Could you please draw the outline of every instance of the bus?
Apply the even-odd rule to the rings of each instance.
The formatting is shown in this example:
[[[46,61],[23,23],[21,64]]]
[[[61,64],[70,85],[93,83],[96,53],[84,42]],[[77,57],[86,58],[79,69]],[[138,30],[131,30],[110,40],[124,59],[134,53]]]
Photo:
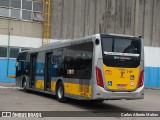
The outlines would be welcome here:
[[[58,102],[65,102],[67,98],[71,98],[81,100],[104,101],[104,100],[137,99],[144,99],[144,53],[143,40],[139,35],[138,37],[134,36],[114,34],[96,34],[91,36],[69,40],[60,40],[40,47],[35,49],[30,50],[26,52],[19,53],[17,60],[16,85],[26,90],[30,90],[56,95]]]

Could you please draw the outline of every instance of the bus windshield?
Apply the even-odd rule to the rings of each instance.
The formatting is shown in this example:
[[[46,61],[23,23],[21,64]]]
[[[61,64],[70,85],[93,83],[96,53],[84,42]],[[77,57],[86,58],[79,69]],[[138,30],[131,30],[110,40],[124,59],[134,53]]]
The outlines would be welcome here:
[[[108,65],[106,66],[119,67],[137,67],[140,63],[139,64],[140,59],[141,47],[141,43],[140,38],[123,37],[119,37],[115,36],[116,37],[102,37],[102,46],[103,58],[104,64]]]
[[[26,60],[28,56],[27,57],[28,53],[26,50],[26,52],[22,52],[18,54],[17,61],[21,61]]]
[[[28,56],[28,52],[27,51],[25,52],[21,52],[18,54],[16,66],[16,77],[17,77],[28,74],[26,71],[26,70],[29,71],[29,65]]]

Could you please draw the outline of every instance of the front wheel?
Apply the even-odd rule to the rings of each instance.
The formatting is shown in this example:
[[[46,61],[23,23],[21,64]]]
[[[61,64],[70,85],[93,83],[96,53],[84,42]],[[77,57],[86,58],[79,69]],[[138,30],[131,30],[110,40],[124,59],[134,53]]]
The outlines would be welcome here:
[[[64,95],[64,87],[62,82],[60,82],[57,84],[56,91],[56,96],[58,101],[64,103],[62,102],[66,102],[66,99]]]

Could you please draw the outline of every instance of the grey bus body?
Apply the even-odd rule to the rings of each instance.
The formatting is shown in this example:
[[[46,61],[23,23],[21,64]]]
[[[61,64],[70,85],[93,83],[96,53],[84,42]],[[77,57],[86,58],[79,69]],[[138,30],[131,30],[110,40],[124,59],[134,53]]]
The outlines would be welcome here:
[[[142,80],[141,86],[139,88],[139,79],[142,77],[140,71],[144,71],[144,57],[143,42],[142,38],[133,36],[120,35],[114,34],[96,34],[91,36],[70,40],[60,40],[38,48],[27,51],[26,52],[27,57],[20,61],[17,57],[17,72],[20,63],[25,62],[26,66],[25,65],[24,72],[16,75],[16,85],[26,90],[30,90],[56,95],[59,101],[63,102],[64,98],[72,98],[82,100],[108,100],[131,99],[144,99],[144,85]],[[104,61],[108,61],[109,65],[112,69],[116,68],[119,69],[123,69],[128,68],[128,64],[131,60],[133,67],[136,66],[138,71],[137,77],[133,75],[137,80],[137,82],[130,82],[136,84],[135,89],[125,89],[130,85],[125,86],[126,88],[121,89],[117,88],[115,89],[108,85],[117,84],[113,81],[106,81],[105,75],[107,76],[104,69]],[[113,50],[115,42],[124,38],[124,41],[131,40],[138,41],[139,49],[139,53],[135,54],[124,54]],[[107,52],[103,49],[105,43],[105,39],[111,42],[111,51]],[[112,61],[116,61],[113,64],[116,66],[112,67]],[[102,72],[98,73],[97,68]],[[129,62],[126,65],[125,62]],[[119,74],[118,72],[114,74]],[[106,60],[103,59],[106,58]]]

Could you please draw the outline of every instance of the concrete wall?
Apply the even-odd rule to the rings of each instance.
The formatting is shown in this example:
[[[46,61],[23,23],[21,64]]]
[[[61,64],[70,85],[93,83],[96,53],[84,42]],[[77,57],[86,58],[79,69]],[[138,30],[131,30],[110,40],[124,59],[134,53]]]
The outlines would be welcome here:
[[[10,46],[15,47],[21,47],[32,48],[36,48],[42,45],[42,38],[38,38],[28,37],[17,36],[9,35],[11,36],[5,35],[0,34],[0,46],[8,46],[8,38],[10,38]]]
[[[150,86],[155,87],[160,87],[160,48],[158,47],[145,47],[144,51],[145,49],[145,86],[152,87]]]
[[[10,28],[10,34],[14,36],[22,36],[27,37],[38,38],[42,38],[43,33],[42,29],[42,25],[41,23],[33,22],[26,21],[16,20],[9,20],[4,18],[0,18],[0,34],[7,35],[8,35],[8,28]]]
[[[145,42],[145,46],[151,46],[160,47],[160,13],[159,15],[160,9],[160,0],[53,0],[52,16],[52,20],[51,37],[54,39],[61,39],[80,37],[90,35],[97,33],[114,33],[134,35],[140,35],[144,38]]]
[[[16,79],[12,78],[7,77],[11,75],[14,76],[15,76],[15,71],[16,67],[15,69],[16,59],[9,59],[9,60],[6,58],[0,58],[0,67],[1,65],[0,70],[0,82],[15,82],[15,80]]]

